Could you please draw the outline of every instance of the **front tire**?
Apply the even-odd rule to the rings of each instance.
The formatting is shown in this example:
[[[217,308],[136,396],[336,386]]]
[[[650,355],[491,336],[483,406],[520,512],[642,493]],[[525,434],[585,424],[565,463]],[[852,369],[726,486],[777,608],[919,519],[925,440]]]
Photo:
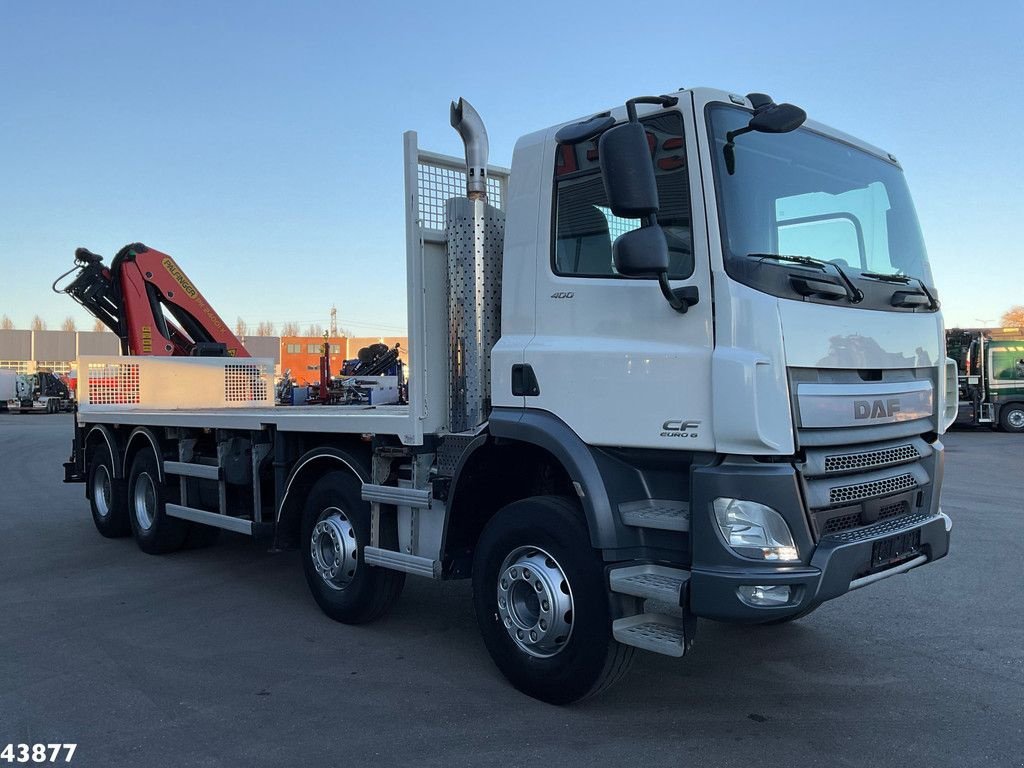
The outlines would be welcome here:
[[[1011,403],[1002,407],[1000,411],[999,422],[1000,428],[1004,431],[1012,433],[1019,433],[1024,432],[1024,403]]]
[[[132,531],[129,517],[127,488],[124,479],[115,479],[113,464],[108,449],[104,446],[98,446],[89,453],[87,483],[87,491],[94,525],[101,535],[108,538],[117,538],[126,536]]]
[[[160,481],[157,460],[151,451],[143,449],[134,458],[129,476],[128,499],[129,517],[136,541],[141,550],[149,554],[164,554],[178,550],[183,546],[189,530],[189,522],[166,515],[166,503],[175,499],[169,497],[169,487]]]
[[[617,643],[612,636],[612,618],[601,556],[591,546],[587,526],[577,505],[563,497],[539,496],[515,502],[501,509],[485,527],[475,550],[473,569],[474,606],[481,633],[492,659],[511,684],[527,695],[554,704],[567,704],[603,691],[624,674],[633,658],[634,648]]]
[[[368,623],[380,617],[392,607],[400,595],[405,581],[405,573],[367,565],[362,552],[370,540],[370,505],[361,499],[361,483],[354,475],[343,471],[331,471],[316,481],[306,499],[302,520],[301,548],[305,577],[315,600],[325,614],[336,621],[348,624]]]

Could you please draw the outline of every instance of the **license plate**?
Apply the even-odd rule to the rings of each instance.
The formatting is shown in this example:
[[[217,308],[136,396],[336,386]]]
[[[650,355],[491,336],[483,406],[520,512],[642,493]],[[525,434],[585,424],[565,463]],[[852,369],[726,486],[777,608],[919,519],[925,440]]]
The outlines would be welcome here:
[[[872,568],[884,566],[898,562],[918,553],[920,548],[920,528],[891,536],[874,542],[872,552]]]

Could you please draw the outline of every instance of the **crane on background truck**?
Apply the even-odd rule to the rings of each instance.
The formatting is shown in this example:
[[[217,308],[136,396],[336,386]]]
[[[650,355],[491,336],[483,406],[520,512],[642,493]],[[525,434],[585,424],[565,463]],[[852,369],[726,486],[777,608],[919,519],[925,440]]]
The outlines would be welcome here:
[[[122,354],[164,356],[216,356],[249,357],[249,353],[183,271],[170,256],[139,243],[125,245],[114,257],[109,267],[103,265],[103,257],[80,247],[75,251],[75,266],[54,281],[53,290],[58,293],[66,293],[117,334],[121,342]],[[58,288],[57,283],[72,272],[77,272],[75,278],[63,288]]]

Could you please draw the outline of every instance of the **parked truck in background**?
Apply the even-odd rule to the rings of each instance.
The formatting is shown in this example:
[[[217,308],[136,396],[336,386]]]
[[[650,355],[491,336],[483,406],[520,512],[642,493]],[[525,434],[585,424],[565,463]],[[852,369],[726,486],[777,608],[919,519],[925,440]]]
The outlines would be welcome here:
[[[18,391],[17,387],[18,381],[18,375],[16,371],[9,369],[0,368],[0,411],[7,411],[9,407],[18,403],[17,398]]]
[[[960,329],[947,330],[947,354],[957,362],[960,406],[960,422],[972,424],[988,424],[1003,431],[1019,433],[1024,432],[1024,328],[992,328]]]
[[[465,141],[465,161],[420,150],[414,132],[404,136],[409,340],[408,405],[274,407],[272,365],[264,359],[82,356],[74,446],[65,479],[83,482],[96,526],[105,537],[132,534],[146,553],[172,553],[195,532],[226,528],[279,548],[298,547],[312,597],[329,617],[347,623],[369,622],[392,608],[408,573],[434,579],[472,578],[476,618],[498,669],[521,691],[550,702],[570,702],[603,689],[623,673],[636,648],[681,657],[694,640],[698,618],[751,624],[793,621],[833,598],[946,556],[952,523],[939,507],[944,431],[957,413],[956,366],[944,357],[943,325],[927,257],[903,172],[893,156],[761,95],[695,89],[630,100],[626,106],[526,135],[515,146],[511,171],[488,165],[484,124],[466,101],[451,105],[452,123]],[[886,621],[892,606],[878,602],[878,621]]]
[[[55,413],[72,410],[74,403],[73,395],[67,383],[52,371],[46,370],[39,370],[32,373],[19,374],[11,370],[0,370],[0,402],[5,410],[17,409],[22,412],[36,410],[41,410],[47,413]]]

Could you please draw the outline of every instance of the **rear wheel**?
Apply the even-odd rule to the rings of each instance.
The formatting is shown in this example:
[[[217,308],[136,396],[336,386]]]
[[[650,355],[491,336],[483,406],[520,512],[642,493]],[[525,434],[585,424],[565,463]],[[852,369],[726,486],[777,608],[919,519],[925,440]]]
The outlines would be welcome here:
[[[169,517],[166,513],[166,503],[177,497],[169,498],[170,489],[160,481],[156,457],[150,450],[141,450],[134,459],[129,476],[128,499],[131,526],[140,549],[149,554],[163,554],[178,550],[183,546],[190,526],[185,520]]]
[[[483,640],[497,667],[516,688],[533,697],[553,704],[566,704],[600,692],[622,677],[633,657],[634,649],[617,643],[612,636],[612,618],[601,556],[591,546],[588,531],[580,510],[571,500],[560,497],[542,496],[515,502],[500,510],[487,525],[477,545],[473,567],[474,605]]]
[[[363,560],[363,550],[370,540],[370,505],[361,499],[361,483],[354,475],[341,471],[334,471],[326,474],[315,483],[306,499],[302,521],[301,549],[305,576],[314,598],[323,612],[331,618],[342,623],[357,624],[370,622],[386,613],[397,600],[404,585],[405,573],[367,565]]]
[[[88,461],[87,492],[94,524],[100,534],[109,538],[123,537],[131,532],[126,484],[123,479],[116,479],[109,451],[105,446],[98,446],[90,452]]]
[[[1009,432],[1017,433],[1024,432],[1024,403],[1013,403],[1003,406],[1000,412],[999,423],[1002,430]]]

